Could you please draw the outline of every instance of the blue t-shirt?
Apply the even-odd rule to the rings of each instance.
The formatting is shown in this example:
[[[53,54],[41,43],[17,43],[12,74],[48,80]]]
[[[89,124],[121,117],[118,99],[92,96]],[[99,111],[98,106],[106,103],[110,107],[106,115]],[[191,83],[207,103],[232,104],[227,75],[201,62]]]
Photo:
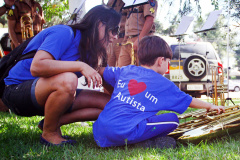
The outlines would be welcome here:
[[[93,129],[94,138],[97,144],[102,147],[106,147],[115,146],[120,144],[124,144],[125,140],[135,140],[143,134],[146,126],[146,119],[154,115],[161,110],[174,111],[178,113],[183,113],[188,107],[192,101],[192,97],[185,93],[179,90],[177,86],[166,78],[152,70],[137,66],[131,66],[121,67],[123,68],[107,67],[105,70],[103,75],[105,81],[114,87],[114,91],[110,100],[105,107],[94,124]]]
[[[81,34],[79,30],[76,30],[76,34],[74,38],[74,33],[71,27],[64,25],[57,25],[48,28],[42,31],[35,36],[30,42],[24,51],[23,54],[33,50],[43,50],[49,52],[56,60],[71,61],[75,61],[80,59],[80,54],[78,50],[79,42],[80,44]],[[30,70],[30,68],[33,58],[29,59],[23,60],[17,63],[10,71],[8,77],[5,78],[5,85],[19,84],[25,81],[30,80],[37,78],[32,76]],[[78,77],[81,76],[80,72],[76,73]]]

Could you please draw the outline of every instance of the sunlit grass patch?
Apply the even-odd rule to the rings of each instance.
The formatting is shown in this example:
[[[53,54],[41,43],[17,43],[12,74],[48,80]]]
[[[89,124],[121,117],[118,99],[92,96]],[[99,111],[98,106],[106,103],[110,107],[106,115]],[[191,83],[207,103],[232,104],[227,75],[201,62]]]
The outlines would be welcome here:
[[[78,122],[61,127],[63,135],[71,136],[78,143],[74,146],[54,147],[46,147],[40,144],[39,140],[42,132],[37,126],[39,122],[43,117],[38,116],[32,117],[22,117],[7,113],[0,112],[0,159],[55,159],[94,159],[101,160],[110,159],[108,160],[117,159],[148,159],[146,160],[159,159],[165,160],[174,159],[209,159],[213,160],[226,159],[240,159],[240,150],[239,146],[240,142],[240,133],[224,136],[210,142],[202,142],[198,144],[182,144],[178,142],[178,147],[174,149],[157,149],[151,148],[149,149],[137,148],[133,146],[128,146],[105,148],[101,148],[97,146],[93,138],[92,128],[93,122],[88,122],[83,124]],[[188,109],[187,112],[192,111],[192,109]]]

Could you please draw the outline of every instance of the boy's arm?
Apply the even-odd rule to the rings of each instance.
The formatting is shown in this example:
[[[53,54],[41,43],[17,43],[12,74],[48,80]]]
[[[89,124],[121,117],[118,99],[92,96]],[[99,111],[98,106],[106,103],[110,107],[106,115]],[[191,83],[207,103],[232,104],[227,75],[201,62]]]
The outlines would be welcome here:
[[[103,84],[102,84],[104,88],[105,89],[106,89],[109,94],[112,94],[113,93],[113,89],[114,89],[112,86],[105,82],[107,81],[104,80],[103,73],[106,67],[101,67],[98,72],[101,76],[103,80]]]
[[[216,110],[218,113],[219,114],[222,112],[220,111],[225,112],[225,107],[223,106],[216,106],[212,104],[205,102],[195,98],[193,98],[191,103],[190,103],[189,107],[193,108],[202,109],[207,109],[207,111],[212,110]]]

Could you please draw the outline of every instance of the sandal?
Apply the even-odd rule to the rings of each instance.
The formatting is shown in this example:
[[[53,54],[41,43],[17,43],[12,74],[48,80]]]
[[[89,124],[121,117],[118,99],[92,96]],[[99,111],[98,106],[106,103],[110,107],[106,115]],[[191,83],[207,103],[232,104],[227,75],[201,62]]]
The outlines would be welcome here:
[[[42,134],[40,137],[40,143],[46,146],[61,146],[61,147],[65,145],[70,145],[75,146],[73,145],[77,142],[74,140],[72,140],[70,139],[66,141],[63,141],[59,144],[54,144],[48,141],[42,137]]]
[[[44,119],[43,119],[39,122],[38,127],[39,129],[43,131]],[[71,137],[66,135],[62,135],[62,138],[67,139],[71,139]]]

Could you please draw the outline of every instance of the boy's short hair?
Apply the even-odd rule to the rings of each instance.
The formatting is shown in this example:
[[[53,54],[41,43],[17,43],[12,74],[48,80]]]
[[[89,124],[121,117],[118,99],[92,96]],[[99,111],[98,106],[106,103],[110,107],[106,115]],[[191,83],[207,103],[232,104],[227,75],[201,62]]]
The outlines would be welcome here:
[[[155,62],[158,57],[172,58],[172,51],[168,44],[167,44],[165,40],[164,40],[158,36],[150,35],[152,36],[147,36],[142,39],[139,43],[138,52],[138,57],[140,64],[150,66],[154,65]]]

